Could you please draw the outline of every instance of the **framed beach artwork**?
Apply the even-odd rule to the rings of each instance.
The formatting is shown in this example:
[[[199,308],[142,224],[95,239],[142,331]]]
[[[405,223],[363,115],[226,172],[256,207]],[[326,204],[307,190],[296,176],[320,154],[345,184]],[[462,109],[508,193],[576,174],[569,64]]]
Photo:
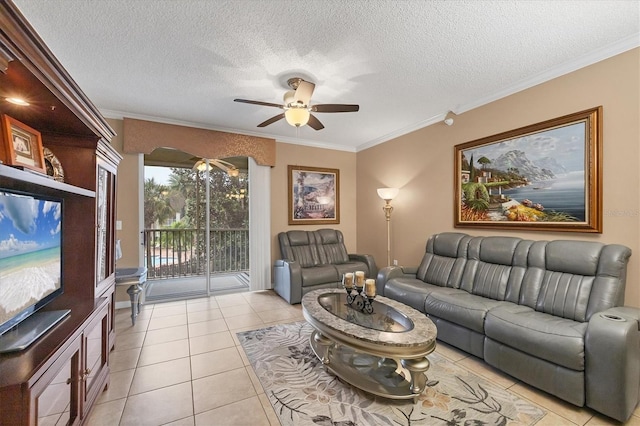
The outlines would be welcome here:
[[[602,106],[572,114],[455,146],[455,227],[479,227],[483,228],[602,233]]]
[[[288,225],[305,224],[340,224],[339,200],[339,169],[333,169],[313,167],[296,166],[288,165]]]

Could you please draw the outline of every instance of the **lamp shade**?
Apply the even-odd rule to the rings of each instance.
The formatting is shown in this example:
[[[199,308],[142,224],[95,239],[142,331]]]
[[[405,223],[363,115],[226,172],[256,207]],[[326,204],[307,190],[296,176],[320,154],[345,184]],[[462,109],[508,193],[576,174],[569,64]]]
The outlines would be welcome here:
[[[377,191],[379,197],[384,200],[391,200],[396,197],[399,192],[399,188],[378,188]]]
[[[207,164],[205,160],[203,159],[201,160],[199,160],[195,163],[194,168],[195,169],[199,171],[203,171],[207,170]]]
[[[293,126],[298,127],[303,126],[307,124],[310,116],[308,109],[303,107],[291,107],[285,111],[285,118],[288,123]]]

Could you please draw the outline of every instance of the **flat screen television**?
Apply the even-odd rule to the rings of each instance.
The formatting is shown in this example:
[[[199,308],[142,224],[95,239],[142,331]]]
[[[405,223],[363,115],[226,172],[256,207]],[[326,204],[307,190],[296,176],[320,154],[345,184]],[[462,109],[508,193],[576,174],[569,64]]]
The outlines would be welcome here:
[[[41,308],[63,292],[62,267],[62,216],[63,200],[35,194],[16,192],[0,188],[0,342],[10,340],[7,336],[13,333],[12,328],[20,328],[20,324]],[[43,328],[37,324],[34,328]]]

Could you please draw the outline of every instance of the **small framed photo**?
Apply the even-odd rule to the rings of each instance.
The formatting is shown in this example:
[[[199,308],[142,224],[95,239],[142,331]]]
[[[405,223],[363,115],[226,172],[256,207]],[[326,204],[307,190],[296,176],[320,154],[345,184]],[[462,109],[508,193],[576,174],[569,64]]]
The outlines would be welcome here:
[[[2,114],[2,135],[0,155],[0,159],[7,165],[26,168],[46,174],[41,134],[36,130],[7,115]]]
[[[294,166],[288,165],[288,195],[289,225],[328,224],[340,224],[339,207],[339,170],[313,167]]]

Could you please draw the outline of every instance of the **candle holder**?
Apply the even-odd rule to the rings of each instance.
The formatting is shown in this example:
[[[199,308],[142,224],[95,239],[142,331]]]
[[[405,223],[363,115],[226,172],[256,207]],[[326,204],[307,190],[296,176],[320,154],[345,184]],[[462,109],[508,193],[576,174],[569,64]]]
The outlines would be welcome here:
[[[350,287],[352,288],[345,287],[347,294],[347,303],[353,308],[365,313],[369,314],[373,314],[373,305],[372,303],[376,295],[370,296],[366,295],[363,287],[355,287]],[[352,294],[354,290],[355,290],[355,294]]]

